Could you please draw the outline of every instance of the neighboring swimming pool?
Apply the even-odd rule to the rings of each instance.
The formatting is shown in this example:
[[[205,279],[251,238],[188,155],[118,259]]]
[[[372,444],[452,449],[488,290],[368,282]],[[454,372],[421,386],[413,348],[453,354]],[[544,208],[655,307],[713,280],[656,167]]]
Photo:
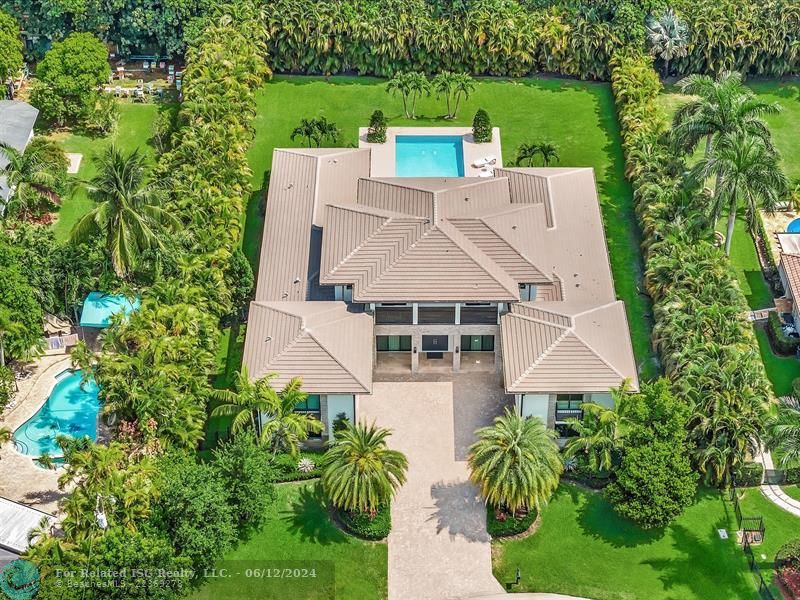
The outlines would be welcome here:
[[[796,218],[790,222],[785,230],[789,233],[800,233],[800,218]]]
[[[464,177],[463,141],[462,136],[446,136],[398,135],[395,139],[395,159],[396,177]]]
[[[27,421],[14,432],[13,439],[18,450],[23,453],[35,457],[47,453],[54,457],[62,456],[61,449],[55,441],[57,435],[64,434],[77,438],[87,436],[94,440],[97,436],[97,417],[100,407],[98,395],[99,389],[93,378],[81,386],[81,371],[72,371],[68,370],[56,376],[56,383],[44,405]]]

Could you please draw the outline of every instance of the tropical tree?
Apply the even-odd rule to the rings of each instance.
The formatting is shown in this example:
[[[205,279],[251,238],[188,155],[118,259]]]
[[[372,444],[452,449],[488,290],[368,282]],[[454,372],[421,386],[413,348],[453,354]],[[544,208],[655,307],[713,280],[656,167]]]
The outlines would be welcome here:
[[[398,72],[387,82],[386,90],[391,96],[400,95],[402,101],[404,113],[406,118],[411,118],[411,114],[409,111],[409,98],[412,92],[412,73]]]
[[[496,507],[506,507],[512,514],[521,508],[539,507],[547,502],[557,488],[563,467],[554,433],[539,418],[524,418],[506,409],[505,414],[496,418],[493,425],[479,429],[475,432],[479,440],[469,448],[470,480],[477,485],[488,503]]]
[[[382,506],[388,505],[400,487],[405,483],[408,466],[407,458],[401,452],[388,448],[387,439],[391,434],[390,430],[366,424],[353,424],[347,421],[332,440],[322,462],[321,482],[324,490],[333,505],[340,509],[374,516]]]
[[[0,305],[0,368],[5,368],[5,339],[7,335],[19,335],[21,336],[25,334],[25,329],[23,325],[15,320],[9,308]]]
[[[775,413],[766,422],[766,438],[768,446],[772,449],[781,451],[780,466],[786,467],[800,462],[800,400],[789,395],[779,398]]]
[[[565,447],[565,456],[569,458],[582,454],[587,457],[589,467],[592,471],[597,472],[602,470],[609,471],[616,455],[623,446],[622,436],[625,420],[623,414],[629,387],[627,383],[621,387],[611,391],[614,407],[610,408],[594,403],[584,403],[580,406],[583,410],[583,415],[581,419],[572,418],[567,420],[570,427],[577,433],[577,437],[570,438]]]
[[[241,372],[237,374],[234,384],[235,391],[227,390],[214,390],[211,397],[223,403],[212,410],[212,416],[233,416],[232,430],[235,434],[248,428],[257,432],[260,444],[267,447],[274,453],[287,452],[294,456],[298,451],[299,443],[307,438],[310,432],[318,432],[322,430],[322,423],[310,415],[294,412],[297,405],[308,397],[302,390],[302,380],[294,377],[280,392],[276,392],[269,382],[278,375],[273,373],[255,381],[251,381],[247,370],[244,366]]]
[[[6,208],[5,217],[18,216],[25,221],[42,206],[60,203],[61,199],[58,190],[63,184],[58,175],[60,165],[50,163],[53,157],[52,146],[47,140],[36,140],[28,146],[24,152],[20,152],[10,146],[0,143],[0,157],[6,159],[7,163],[4,167],[0,167],[0,175],[5,176],[8,187],[14,190]],[[62,161],[67,161],[60,152]],[[62,167],[64,174],[66,169]]]
[[[5,82],[10,78],[14,77],[21,70],[23,63],[23,44],[21,38],[19,25],[15,19],[0,9],[0,82]]]
[[[416,112],[417,100],[421,97],[430,95],[431,88],[431,84],[424,73],[414,72],[409,75],[409,85],[411,104],[411,113],[410,118],[415,119],[416,117]]]
[[[321,147],[322,143],[327,139],[331,144],[335,144],[339,137],[340,131],[335,123],[328,121],[326,117],[322,116],[313,120],[315,128],[315,134],[312,136],[315,143],[316,147]]]
[[[686,56],[688,51],[688,28],[685,22],[677,16],[672,9],[668,8],[660,17],[649,16],[646,24],[647,36],[651,54],[661,59],[664,63],[664,76],[668,77],[670,73],[669,69],[670,61],[677,58]]]
[[[447,112],[446,119],[452,119],[456,117],[459,105],[462,98],[466,101],[475,88],[475,83],[473,78],[466,73],[453,73],[449,71],[443,71],[434,77],[431,83],[433,90],[437,93],[437,97],[444,96],[446,103]]]
[[[308,147],[310,148],[317,134],[317,128],[315,123],[315,119],[311,119],[303,118],[298,126],[294,128],[289,138],[293,141],[298,137],[305,139]]]
[[[710,222],[715,223],[725,209],[728,214],[725,245],[725,253],[729,256],[738,206],[743,204],[752,229],[754,231],[759,208],[772,213],[788,194],[788,181],[780,166],[776,153],[769,148],[762,138],[741,132],[723,135],[710,155],[701,159],[692,171],[698,181],[711,176],[717,176],[718,185],[714,192]]]
[[[527,162],[527,166],[533,166],[533,162],[535,158],[539,153],[540,145],[539,143],[522,143],[518,149],[515,164],[518,166],[524,166]]]
[[[681,80],[677,84],[682,93],[692,97],[689,101],[680,107],[673,117],[671,136],[674,144],[685,152],[692,153],[701,140],[705,139],[705,156],[709,155],[713,147],[714,139],[726,134],[730,134],[741,131],[764,139],[765,143],[769,144],[770,134],[763,116],[780,112],[780,105],[759,99],[752,91],[744,85],[741,74],[737,72],[725,71],[716,78],[705,75],[693,74]]]
[[[12,430],[6,427],[0,427],[0,449],[5,444],[9,442],[13,439],[13,434]]]
[[[431,82],[432,88],[436,93],[438,98],[444,96],[447,110],[445,119],[451,119],[453,115],[451,108],[455,75],[449,71],[443,71],[435,76]]]
[[[545,167],[549,166],[551,162],[557,162],[559,159],[558,151],[557,147],[553,144],[548,142],[543,143],[539,144],[539,154],[541,155],[543,164]]]
[[[459,105],[462,99],[467,101],[475,88],[475,81],[471,76],[466,73],[458,73],[454,75],[453,82],[454,105],[452,115],[452,119],[457,116]]]
[[[157,234],[158,227],[177,228],[180,221],[162,206],[162,193],[155,185],[146,181],[145,160],[137,149],[127,156],[113,145],[96,159],[98,173],[90,182],[88,195],[99,204],[77,222],[71,233],[72,241],[78,243],[88,241],[98,233],[102,235],[115,272],[120,277],[126,278],[130,276],[144,250],[164,247]]]

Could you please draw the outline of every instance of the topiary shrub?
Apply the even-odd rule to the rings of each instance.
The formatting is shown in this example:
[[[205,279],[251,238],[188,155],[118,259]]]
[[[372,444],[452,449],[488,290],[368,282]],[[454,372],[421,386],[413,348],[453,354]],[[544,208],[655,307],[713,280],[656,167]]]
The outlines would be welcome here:
[[[763,478],[764,470],[762,463],[749,462],[743,464],[736,468],[733,475],[736,486],[741,487],[753,487],[760,486]]]
[[[488,534],[494,538],[512,536],[525,532],[530,528],[536,519],[538,513],[535,508],[523,513],[519,511],[516,515],[509,514],[505,509],[492,507],[487,505],[487,514],[486,525]]]
[[[366,139],[368,143],[386,143],[386,135],[387,125],[385,117],[381,110],[375,110],[371,115],[369,127]]]
[[[368,513],[344,511],[337,511],[337,515],[344,528],[350,533],[360,538],[374,541],[383,539],[387,537],[391,529],[391,515],[389,506],[382,506],[372,519]]]
[[[487,112],[483,109],[478,109],[474,117],[472,128],[474,143],[487,143],[492,141],[492,126],[490,118]]]

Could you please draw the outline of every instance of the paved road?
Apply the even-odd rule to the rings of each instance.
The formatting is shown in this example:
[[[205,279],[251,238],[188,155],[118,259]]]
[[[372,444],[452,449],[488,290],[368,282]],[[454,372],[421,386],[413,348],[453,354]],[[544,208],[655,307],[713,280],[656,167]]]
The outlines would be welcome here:
[[[358,417],[393,429],[390,446],[404,452],[409,460],[408,479],[392,505],[392,531],[388,539],[389,572],[388,579],[389,600],[437,600],[455,598],[469,598],[503,593],[502,587],[492,575],[490,539],[485,529],[485,508],[474,486],[467,481],[466,448],[472,441],[474,429],[490,422],[507,401],[494,375],[475,376],[461,375],[457,382],[375,382],[372,396],[359,397]]]

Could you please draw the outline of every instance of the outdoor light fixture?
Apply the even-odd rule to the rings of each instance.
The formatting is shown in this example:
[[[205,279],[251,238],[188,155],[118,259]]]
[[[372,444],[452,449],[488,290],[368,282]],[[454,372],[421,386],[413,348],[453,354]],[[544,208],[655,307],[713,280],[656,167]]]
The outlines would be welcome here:
[[[417,348],[415,345],[413,348],[413,354],[416,354],[417,352]]]

